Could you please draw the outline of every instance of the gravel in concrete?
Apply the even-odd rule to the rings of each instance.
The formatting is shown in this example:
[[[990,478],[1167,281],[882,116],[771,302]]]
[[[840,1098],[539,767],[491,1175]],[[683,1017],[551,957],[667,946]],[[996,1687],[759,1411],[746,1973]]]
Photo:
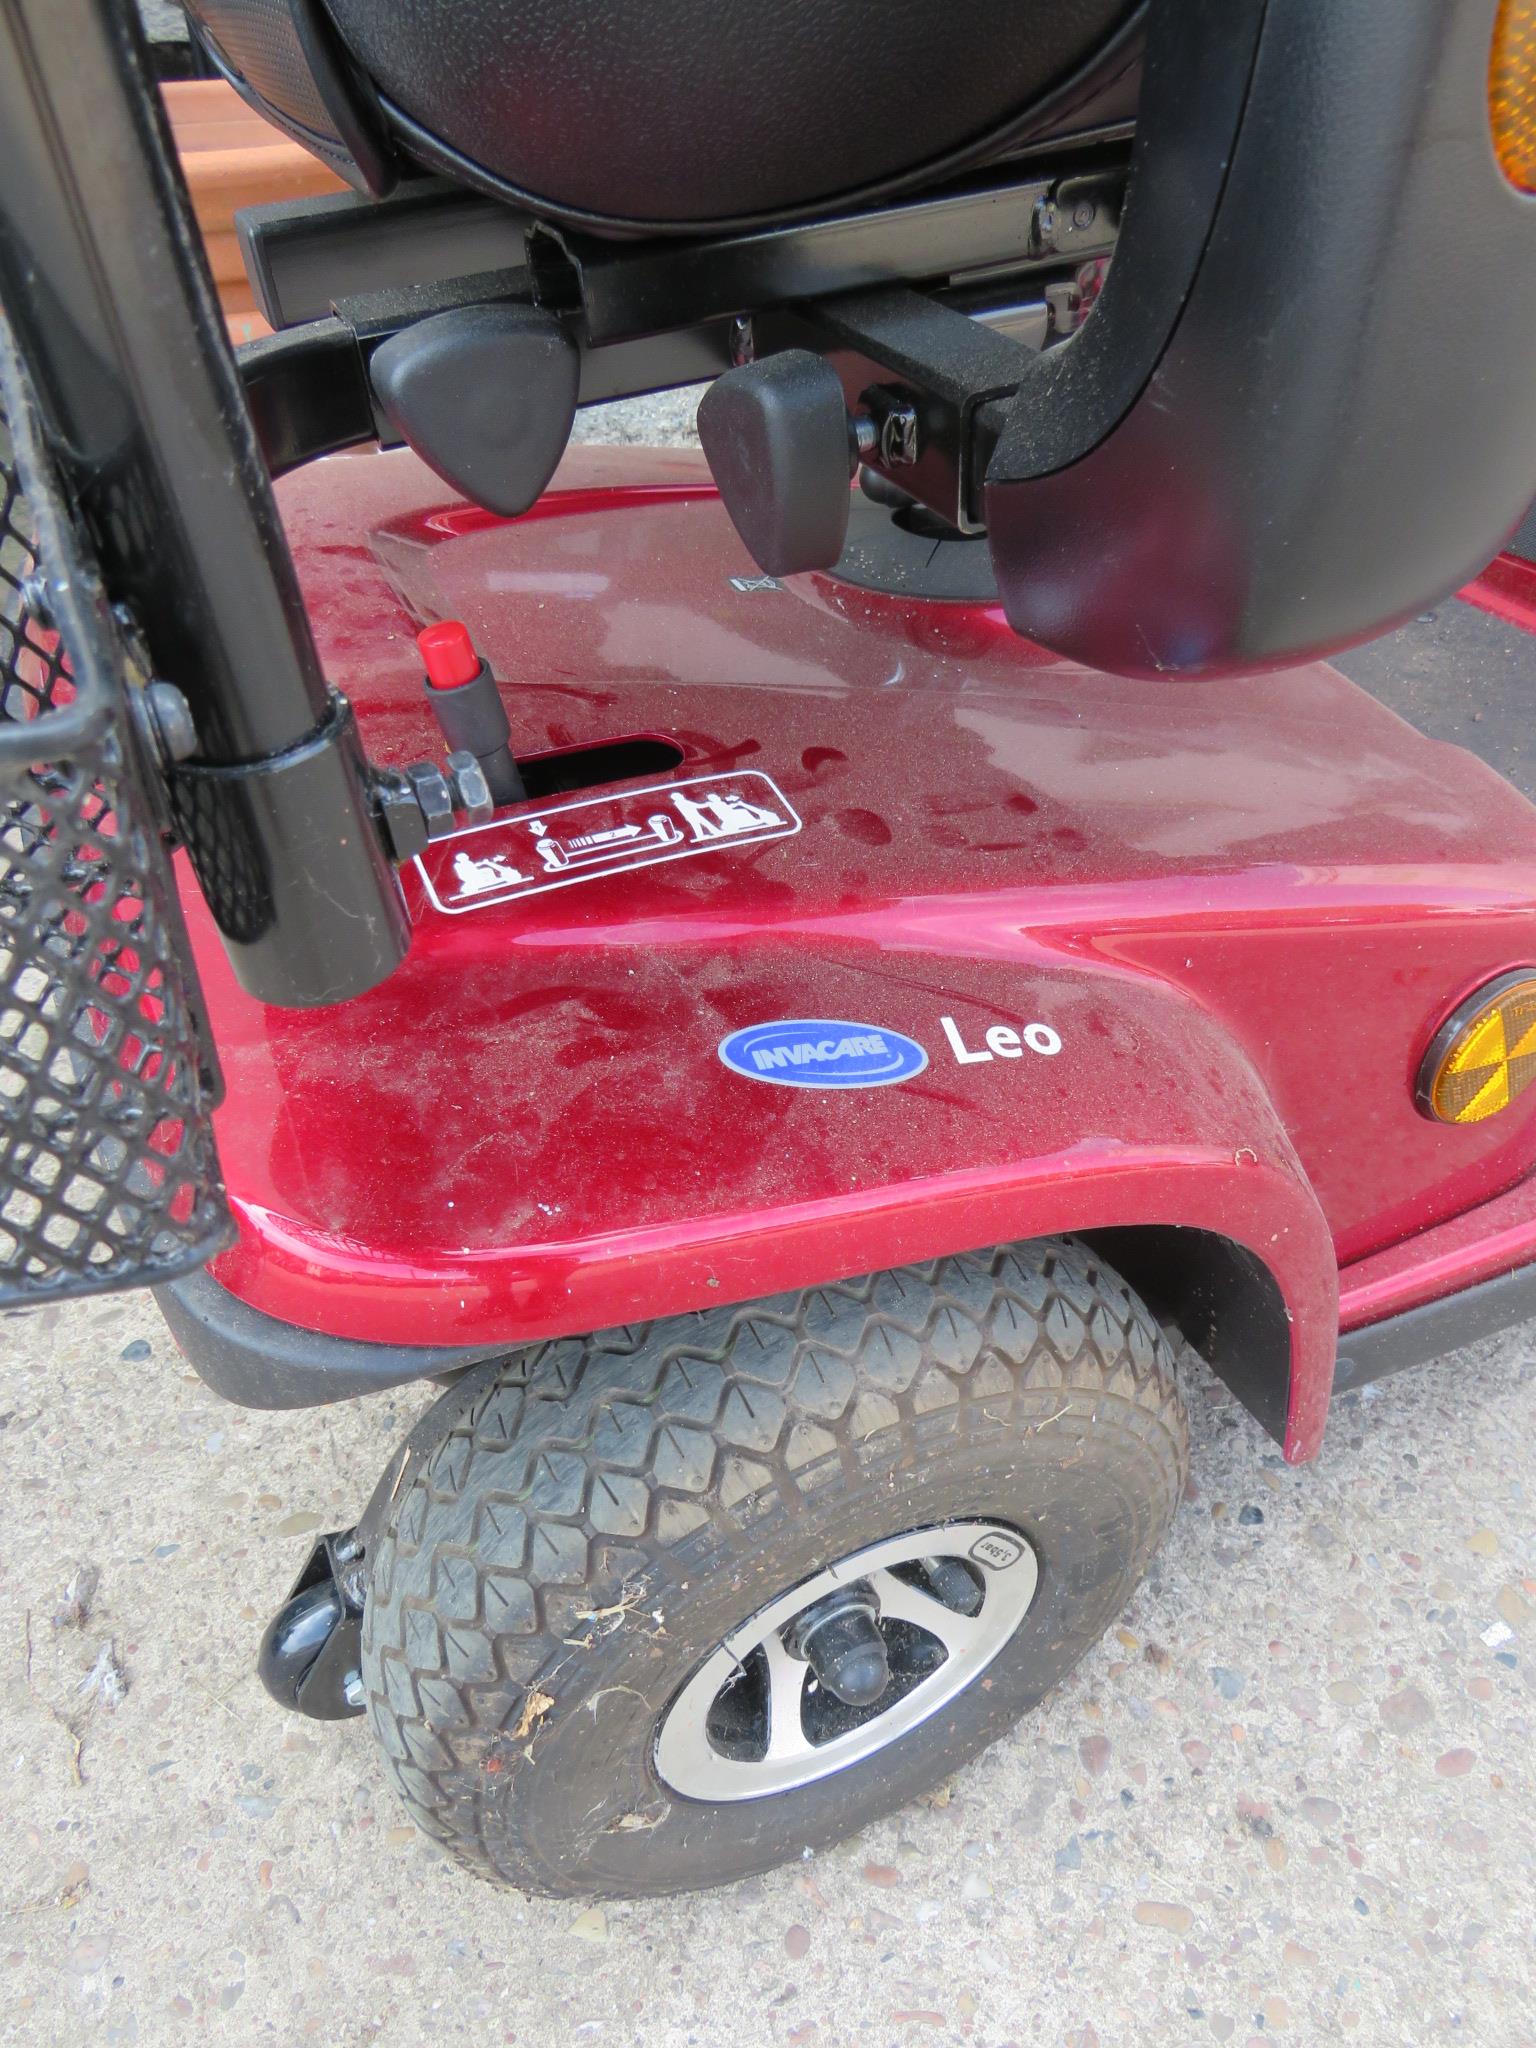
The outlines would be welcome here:
[[[1529,1766],[1536,1706],[1536,1332],[1525,1330],[1340,1403],[1320,1463],[1293,1471],[1217,1382],[1191,1369],[1195,1484],[1163,1558],[1128,1614],[1043,1711],[934,1797],[831,1854],[718,1894],[633,1905],[534,1902],[463,1879],[403,1822],[359,1724],[299,1724],[269,1705],[251,1669],[259,1631],[318,1528],[350,1521],[425,1394],[381,1397],[337,1410],[264,1417],[227,1407],[190,1376],[149,1302],[135,1297],[30,1313],[0,1323],[0,1428],[7,1505],[0,1596],[6,1851],[0,1885],[0,2040],[21,2043],[513,2043],[778,2044],[1090,2044],[1180,2042],[1536,2043],[1531,1981],[1536,1795]]]
[[[699,399],[707,386],[701,385],[588,408],[578,413],[571,439],[576,442],[664,446],[698,446],[695,418]]]

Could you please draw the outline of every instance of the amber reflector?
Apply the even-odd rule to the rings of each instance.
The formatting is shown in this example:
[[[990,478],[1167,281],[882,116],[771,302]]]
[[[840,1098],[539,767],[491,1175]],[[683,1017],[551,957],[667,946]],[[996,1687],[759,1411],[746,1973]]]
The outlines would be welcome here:
[[[1489,105],[1495,148],[1505,176],[1522,192],[1536,192],[1536,0],[1502,0],[1496,23],[1489,71]]]
[[[1536,969],[1521,969],[1492,981],[1456,1008],[1435,1034],[1421,1068],[1416,1099],[1421,1110],[1439,1121],[1460,1124],[1477,1123],[1509,1107],[1536,1078]]]

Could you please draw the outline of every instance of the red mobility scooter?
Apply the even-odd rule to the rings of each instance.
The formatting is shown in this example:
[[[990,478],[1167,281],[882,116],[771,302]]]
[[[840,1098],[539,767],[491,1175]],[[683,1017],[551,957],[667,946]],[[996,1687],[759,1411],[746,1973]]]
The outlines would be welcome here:
[[[1492,767],[1457,744],[1478,618],[1536,625],[1536,568],[1504,546],[1536,486],[1536,21],[1532,0],[1093,0],[752,6],[193,0],[207,49],[244,91],[356,189],[244,217],[245,256],[273,336],[229,356],[128,11],[108,0],[0,0],[0,298],[5,306],[0,1277],[8,1304],[151,1283],[185,1355],[232,1400],[286,1407],[442,1382],[354,1526],[319,1543],[261,1647],[268,1689],[301,1714],[367,1717],[407,1808],[466,1868],[532,1890],[639,1893],[721,1882],[838,1839],[947,1774],[1038,1702],[1120,1612],[1177,1510],[1188,1454],[1174,1355],[1196,1348],[1296,1461],[1318,1450],[1331,1394],[1536,1310],[1536,814],[1520,746],[1536,641],[1481,678]],[[566,447],[578,406],[705,379],[700,455]]]

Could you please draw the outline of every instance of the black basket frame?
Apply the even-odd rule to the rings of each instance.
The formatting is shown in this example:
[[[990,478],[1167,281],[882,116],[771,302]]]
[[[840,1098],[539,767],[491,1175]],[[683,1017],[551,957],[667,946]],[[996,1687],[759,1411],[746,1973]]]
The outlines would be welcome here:
[[[167,844],[163,785],[145,750],[134,708],[149,680],[59,488],[26,370],[9,330],[0,321],[0,1308],[160,1282],[199,1267],[233,1237],[210,1119],[220,1090]]]

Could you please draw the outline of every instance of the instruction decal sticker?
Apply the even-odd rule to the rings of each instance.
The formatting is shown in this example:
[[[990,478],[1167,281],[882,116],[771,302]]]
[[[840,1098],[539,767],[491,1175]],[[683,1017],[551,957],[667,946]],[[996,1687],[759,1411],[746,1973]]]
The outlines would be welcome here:
[[[841,1090],[880,1087],[910,1079],[928,1067],[928,1055],[920,1043],[891,1029],[844,1020],[788,1019],[749,1026],[729,1034],[718,1046],[719,1059],[731,1070],[751,1079],[788,1087]]]
[[[415,862],[433,907],[452,916],[641,867],[798,834],[802,822],[774,782],[764,773],[743,771],[523,808],[518,815],[470,827],[431,842]]]

